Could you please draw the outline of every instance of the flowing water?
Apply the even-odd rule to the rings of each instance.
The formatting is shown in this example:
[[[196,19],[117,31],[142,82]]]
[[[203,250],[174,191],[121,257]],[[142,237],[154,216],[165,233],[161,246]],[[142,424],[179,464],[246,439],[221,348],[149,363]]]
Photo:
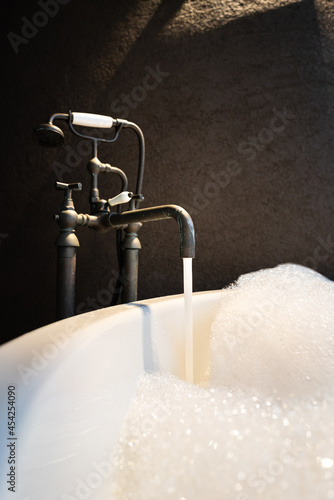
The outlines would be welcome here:
[[[187,383],[193,383],[193,325],[192,302],[192,293],[193,289],[192,278],[192,258],[183,258],[183,273],[184,291],[185,313],[185,323],[184,327],[185,343],[185,357],[186,379]]]
[[[211,329],[209,380],[202,386],[192,385],[170,374],[158,373],[146,374],[140,381],[122,430],[113,462],[115,472],[110,496],[111,500],[310,500],[334,499],[334,284],[317,273],[300,266],[286,265],[243,276],[222,295]]]

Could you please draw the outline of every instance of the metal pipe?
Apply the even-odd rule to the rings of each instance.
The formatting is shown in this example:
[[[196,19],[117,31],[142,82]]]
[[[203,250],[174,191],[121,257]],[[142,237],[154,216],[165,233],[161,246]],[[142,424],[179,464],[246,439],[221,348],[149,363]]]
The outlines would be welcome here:
[[[59,119],[63,119],[68,120],[69,116],[69,114],[67,113],[56,113],[52,114],[48,122],[52,124],[54,120]]]
[[[139,251],[142,248],[138,236],[138,232],[141,226],[141,223],[130,223],[125,229],[125,236],[122,243],[122,269],[120,277],[122,281],[122,303],[127,303],[137,301],[138,285],[138,273]]]
[[[57,265],[56,320],[67,318],[75,315],[75,289],[76,267],[76,253],[77,249],[80,245],[77,237],[75,233],[75,228],[77,224],[78,215],[74,208],[72,193],[73,190],[81,190],[82,186],[80,183],[73,183],[69,184],[58,182],[55,183],[56,190],[64,190],[64,197],[61,209],[59,213],[55,215],[55,219],[60,227],[60,231],[57,237],[55,244],[58,248],[57,253]]]
[[[75,313],[75,288],[76,266],[76,253],[77,247],[58,246],[57,257],[57,273],[56,296],[56,320],[59,320],[73,316]]]
[[[141,193],[143,180],[145,160],[145,141],[143,133],[139,126],[132,122],[128,122],[127,120],[115,120],[122,124],[124,128],[130,128],[134,130],[137,135],[139,143],[139,161],[137,178],[136,189],[136,193],[134,194],[140,195]],[[137,200],[133,199],[131,202],[131,208],[137,208],[140,200],[138,198]]]
[[[184,258],[195,258],[195,234],[193,222],[188,212],[181,207],[176,205],[164,205],[162,206],[152,207],[124,212],[120,214],[115,213],[109,214],[109,221],[110,227],[117,229],[128,224],[140,222],[141,223],[174,218],[177,221],[179,229],[180,243],[180,255]]]

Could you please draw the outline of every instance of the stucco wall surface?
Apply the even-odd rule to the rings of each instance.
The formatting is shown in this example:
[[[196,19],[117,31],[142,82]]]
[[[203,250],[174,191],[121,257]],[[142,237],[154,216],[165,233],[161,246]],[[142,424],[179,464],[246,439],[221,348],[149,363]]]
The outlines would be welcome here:
[[[197,254],[194,263],[194,287],[195,291],[221,288],[234,281],[240,274],[286,262],[294,262],[312,267],[330,278],[334,279],[334,231],[333,227],[334,149],[334,3],[323,0],[265,0],[261,1],[175,0],[117,1],[109,0],[18,1],[2,7],[2,143],[0,240],[1,264],[1,315],[8,339],[54,320],[57,226],[52,217],[60,208],[62,194],[54,190],[54,181],[83,182],[83,191],[74,195],[77,212],[87,212],[90,179],[85,166],[91,155],[89,148],[65,129],[66,144],[58,149],[42,149],[31,141],[32,129],[55,112],[81,111],[105,114],[134,121],[145,133],[147,150],[143,192],[145,199],[142,207],[173,203],[185,207],[193,218],[196,231]],[[146,224],[140,231],[141,244],[139,283],[139,299],[182,292],[182,264],[179,254],[177,226],[173,220]],[[114,232],[101,235],[80,227],[77,232],[80,242],[77,264],[77,305],[83,310],[105,306],[117,272]],[[131,190],[135,189],[138,150],[136,136],[125,129],[115,143],[99,147],[99,159],[123,169],[129,177]],[[114,176],[100,176],[101,197],[108,198],[119,192],[119,181]]]

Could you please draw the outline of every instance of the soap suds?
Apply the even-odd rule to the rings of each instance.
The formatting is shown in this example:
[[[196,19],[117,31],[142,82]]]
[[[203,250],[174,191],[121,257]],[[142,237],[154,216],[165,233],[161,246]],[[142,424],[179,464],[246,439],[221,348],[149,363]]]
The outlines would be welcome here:
[[[124,424],[114,459],[115,472],[111,498],[117,500],[169,499],[174,500],[249,500],[256,499],[277,500],[320,500],[334,498],[334,352],[333,344],[334,318],[333,298],[334,284],[313,271],[291,264],[242,276],[223,296],[212,326],[210,361],[210,375],[205,387],[193,386],[169,374],[157,373],[147,374],[140,379],[136,395]]]

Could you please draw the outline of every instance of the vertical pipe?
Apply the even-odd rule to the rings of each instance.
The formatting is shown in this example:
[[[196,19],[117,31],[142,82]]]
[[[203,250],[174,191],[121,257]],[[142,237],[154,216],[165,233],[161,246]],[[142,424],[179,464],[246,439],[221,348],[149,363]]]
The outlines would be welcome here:
[[[124,275],[122,278],[123,283],[122,298],[122,303],[126,303],[133,302],[137,300],[138,279],[138,257],[139,249],[123,249],[123,265]]]
[[[75,313],[75,288],[76,266],[76,253],[77,247],[71,246],[58,246],[57,253],[57,273],[56,296],[56,320],[59,320],[73,316]]]
[[[138,270],[139,250],[142,248],[138,236],[138,231],[141,227],[141,223],[131,223],[125,229],[125,236],[122,245],[122,283],[123,287],[122,294],[122,303],[133,302],[137,300],[138,278]]]
[[[78,215],[75,210],[72,198],[72,190],[81,190],[82,186],[80,183],[72,183],[68,184],[56,182],[56,190],[65,190],[62,206],[60,212],[54,216],[60,228],[55,244],[58,248],[57,253],[57,273],[56,296],[56,320],[67,318],[74,315],[75,297],[75,283],[76,261],[76,250],[80,245],[77,237],[74,231],[78,221]]]

